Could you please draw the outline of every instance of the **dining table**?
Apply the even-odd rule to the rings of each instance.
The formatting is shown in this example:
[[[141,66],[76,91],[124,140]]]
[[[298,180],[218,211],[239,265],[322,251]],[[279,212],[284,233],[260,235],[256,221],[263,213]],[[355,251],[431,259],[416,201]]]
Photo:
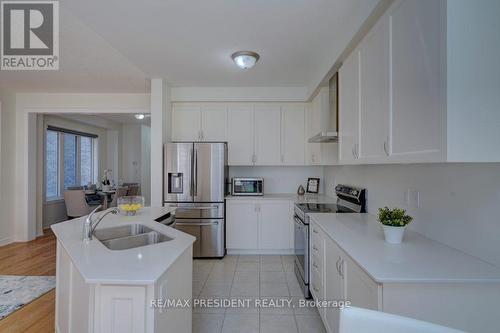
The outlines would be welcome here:
[[[97,192],[95,192],[103,198],[102,202],[103,200],[102,206],[103,206],[102,210],[105,210],[109,208],[109,202],[111,201],[112,195],[116,193],[116,191],[115,189],[112,189],[108,190],[97,190]]]

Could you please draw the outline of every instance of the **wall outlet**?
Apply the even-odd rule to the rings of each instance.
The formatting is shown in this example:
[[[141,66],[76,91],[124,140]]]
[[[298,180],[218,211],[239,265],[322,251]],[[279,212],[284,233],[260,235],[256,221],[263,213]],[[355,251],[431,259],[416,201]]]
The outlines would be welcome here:
[[[412,189],[411,188],[406,191],[405,192],[404,197],[404,201],[407,206],[413,208],[420,208],[420,193],[418,190]]]

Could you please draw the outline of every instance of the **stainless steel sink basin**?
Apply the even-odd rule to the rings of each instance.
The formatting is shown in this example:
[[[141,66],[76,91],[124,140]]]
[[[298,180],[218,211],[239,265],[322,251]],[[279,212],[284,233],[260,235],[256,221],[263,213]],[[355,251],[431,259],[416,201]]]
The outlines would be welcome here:
[[[122,250],[140,247],[172,240],[172,238],[141,224],[133,224],[110,228],[100,229],[95,230],[94,235],[104,245],[111,250]]]
[[[96,229],[94,232],[94,236],[101,241],[138,235],[153,231],[152,229],[144,225],[140,224],[132,224],[130,225],[125,225],[116,227],[100,229]]]

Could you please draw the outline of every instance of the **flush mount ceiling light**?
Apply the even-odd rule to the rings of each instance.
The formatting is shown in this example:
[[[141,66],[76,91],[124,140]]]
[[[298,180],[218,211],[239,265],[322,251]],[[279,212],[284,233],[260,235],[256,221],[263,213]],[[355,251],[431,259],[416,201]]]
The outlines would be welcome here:
[[[250,51],[240,51],[233,53],[231,56],[232,59],[239,68],[244,69],[248,69],[252,68],[259,59],[260,57],[257,53]]]
[[[145,117],[145,115],[143,114],[135,114],[135,118],[138,120],[143,120]]]

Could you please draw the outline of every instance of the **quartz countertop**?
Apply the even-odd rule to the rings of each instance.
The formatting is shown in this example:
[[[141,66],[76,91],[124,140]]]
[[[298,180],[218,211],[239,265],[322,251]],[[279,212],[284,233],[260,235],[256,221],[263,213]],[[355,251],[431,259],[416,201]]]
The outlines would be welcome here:
[[[90,242],[86,243],[82,241],[83,231],[83,224],[86,217],[82,217],[50,226],[58,239],[58,246],[62,246],[66,251],[74,264],[87,283],[92,284],[102,283],[115,284],[141,285],[154,283],[175,261],[182,253],[192,245],[196,238],[192,236],[157,222],[154,220],[176,210],[171,208],[163,207],[154,208],[145,207],[134,216],[113,215],[109,214],[99,224],[96,229],[106,228],[131,224],[142,224],[175,239],[161,243],[124,250],[110,250],[94,237]]]
[[[410,230],[406,230],[403,243],[397,245],[385,243],[382,228],[374,215],[362,213],[358,214],[315,213],[309,215],[313,223],[317,225],[362,268],[376,281],[382,283],[500,283],[500,269],[475,257],[466,254],[439,242],[430,239]]]
[[[335,203],[336,199],[323,194],[315,194],[307,193],[301,197],[295,193],[267,193],[261,196],[236,196],[230,195],[225,198],[228,200],[282,200],[289,200],[295,203]]]

